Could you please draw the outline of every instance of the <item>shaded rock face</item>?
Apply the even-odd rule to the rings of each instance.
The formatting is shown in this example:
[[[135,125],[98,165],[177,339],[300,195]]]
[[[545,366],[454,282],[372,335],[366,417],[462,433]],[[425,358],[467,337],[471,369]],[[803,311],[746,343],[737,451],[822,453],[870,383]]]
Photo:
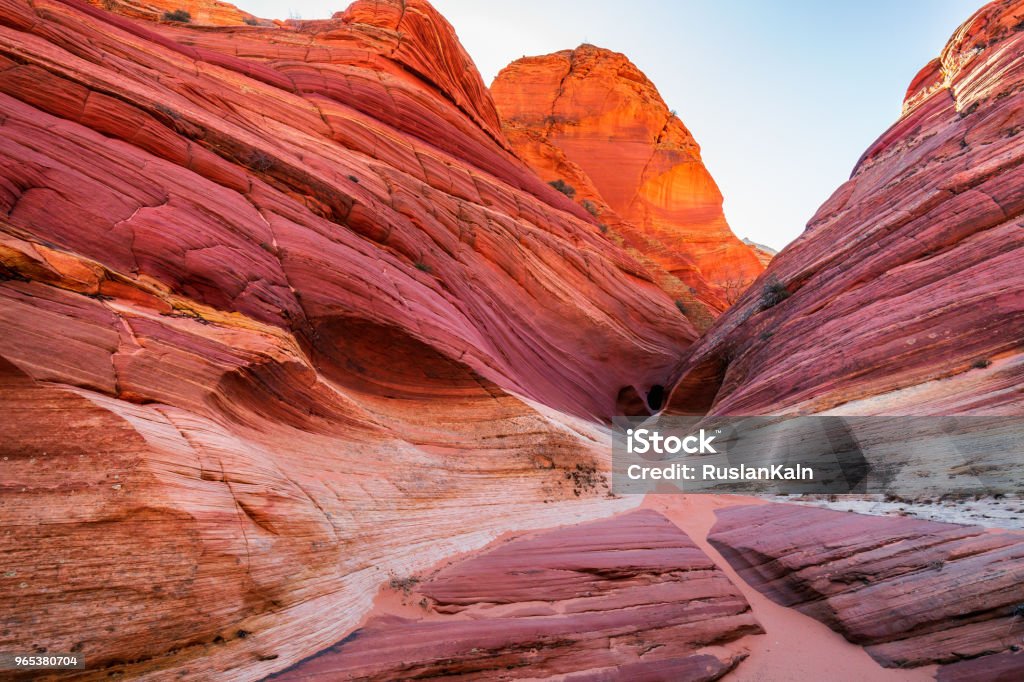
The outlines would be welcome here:
[[[587,519],[630,507],[633,501],[606,499],[608,435],[596,422],[612,413],[625,387],[641,396],[669,382],[694,329],[636,261],[594,233],[590,215],[548,186],[510,152],[490,97],[447,23],[426,2],[359,2],[334,20],[222,27],[143,21],[79,2],[1,0],[0,5],[0,414],[4,415],[0,550],[5,558],[0,650],[88,651],[91,676],[167,674],[193,678],[262,677],[330,645],[356,624],[388,571],[408,573],[452,553],[481,546],[502,532]]]
[[[698,324],[725,309],[763,269],[758,257],[732,233],[722,213],[722,195],[701,160],[699,146],[680,119],[665,105],[654,85],[624,55],[584,44],[577,49],[517,60],[501,71],[491,87],[507,136],[517,151],[545,180],[566,183],[575,191],[574,198],[589,208],[615,239],[652,264],[662,286],[689,305]]]
[[[570,680],[718,679],[742,660],[743,654],[723,646],[745,635],[763,632],[736,588],[684,532],[655,511],[642,510],[608,520],[562,528],[513,540],[448,566],[414,588],[407,601],[422,603],[422,617],[376,616],[341,643],[275,678],[287,680],[324,679],[383,680],[456,675],[461,679],[536,678],[568,674]]]
[[[999,1],[983,8],[956,32],[938,60],[927,67],[911,87],[902,118],[866,151],[850,178],[815,214],[803,235],[774,258],[765,273],[688,354],[683,378],[670,398],[670,412],[741,414],[791,411],[817,412],[837,408],[851,413],[934,414],[985,412],[1021,413],[1024,401],[1019,387],[1024,379],[1024,270],[1019,266],[1024,256],[1024,134],[1024,32],[1018,30],[1024,3]],[[774,295],[781,287],[789,297]]]
[[[1024,658],[1012,654],[1024,623],[1014,610],[1024,602],[1024,534],[1008,532],[988,532],[984,529],[905,518],[876,517],[790,505],[761,505],[722,509],[708,539],[747,582],[778,603],[795,608],[822,621],[854,643],[861,644],[881,664],[890,667],[912,667],[936,663],[951,664],[960,660],[992,655],[992,672],[1004,667],[1024,674]],[[960,679],[953,665],[945,679]]]

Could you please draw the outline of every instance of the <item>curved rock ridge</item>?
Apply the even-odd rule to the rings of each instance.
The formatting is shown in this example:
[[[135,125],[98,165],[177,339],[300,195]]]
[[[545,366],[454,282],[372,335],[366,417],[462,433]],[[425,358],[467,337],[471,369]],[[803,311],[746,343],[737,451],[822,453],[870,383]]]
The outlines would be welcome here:
[[[339,19],[221,27],[133,19],[77,0],[0,0],[0,412],[6,416],[0,477],[0,551],[6,557],[0,599],[7,606],[0,650],[82,651],[91,666],[72,678],[252,679],[276,672],[339,640],[358,620],[388,572],[408,573],[488,542],[501,533],[609,515],[637,501],[607,498],[608,431],[599,423],[631,395],[640,411],[652,386],[669,384],[694,329],[639,263],[596,234],[588,213],[545,184],[508,150],[479,78],[448,25],[423,1],[358,3]]]
[[[991,679],[1001,670],[1024,674],[1024,657],[1014,655],[1024,622],[1015,609],[1024,602],[1024,534],[904,518],[878,517],[791,505],[775,504],[733,507],[717,511],[718,520],[707,539],[745,580],[774,601],[817,618],[855,643],[863,645],[871,656],[886,667],[911,667],[991,656]],[[971,679],[966,672],[985,668],[985,657],[976,665],[952,666],[940,679]]]
[[[663,274],[663,286],[689,304],[715,315],[726,308],[763,269],[758,258],[731,231],[722,212],[722,195],[701,160],[699,146],[674,111],[670,111],[649,79],[622,54],[585,44],[574,49],[515,61],[500,72],[491,86],[509,140],[524,159],[547,181],[567,183],[575,192],[575,198],[591,210],[619,242],[651,261]]]
[[[473,62],[460,43],[452,26],[427,2],[417,0],[389,1],[361,0],[352,3],[346,11],[335,15],[347,25],[375,26],[386,33],[376,38],[386,44],[387,48],[376,47],[376,51],[399,65],[401,69],[416,75],[435,87],[492,136],[497,143],[509,148],[501,132],[501,124],[490,94]]]
[[[694,140],[635,67],[585,46],[560,77],[574,97],[547,100],[567,117],[537,131],[504,121],[450,25],[424,0],[361,0],[329,20],[265,22],[213,1],[0,0],[0,413],[5,416],[0,452],[0,603],[5,604],[0,651],[82,652],[90,666],[67,679],[259,679],[269,675],[394,677],[406,674],[512,675],[523,662],[568,679],[718,679],[744,658],[741,637],[761,630],[736,585],[672,523],[650,511],[524,537],[450,565],[423,583],[416,578],[448,557],[478,550],[503,535],[625,513],[640,501],[610,495],[608,415],[652,413],[673,384],[671,410],[1019,411],[1021,396],[1020,65],[1019,2],[991,5],[957,34],[962,45],[917,80],[904,117],[872,149],[799,240],[688,355],[697,331],[728,305],[729,268],[756,255],[732,236]],[[824,590],[804,601],[887,661],[945,661],[944,676],[976,674],[966,656],[986,656],[1012,675],[1018,662],[993,626],[1014,624],[1020,582],[1019,536],[829,518],[818,533],[813,509],[789,518],[757,509],[757,521],[777,520],[776,536],[723,527],[721,546],[754,563],[786,541],[812,563],[766,581],[805,596],[803,579]],[[412,612],[372,617],[348,640],[388,580],[412,600]],[[620,104],[590,119],[567,102],[597,103],[596,81]],[[889,600],[903,610],[903,624],[863,617]],[[941,591],[934,614],[908,603],[907,593]],[[628,151],[620,164],[612,146],[582,143],[597,130]],[[973,610],[962,614],[948,603],[954,587],[965,590]],[[546,181],[573,183],[576,202]],[[602,153],[627,174],[596,168]],[[190,11],[189,23],[163,17],[178,8]],[[909,564],[892,537],[916,548]],[[997,594],[983,597],[973,571]]]
[[[685,533],[657,512],[643,509],[611,519],[562,528],[504,541],[493,548],[447,566],[428,578],[409,576],[392,580],[392,589],[406,591],[405,602],[419,605],[418,613],[376,615],[342,642],[274,678],[284,680],[344,679],[349,680],[387,680],[435,677],[482,680],[567,676],[568,680],[720,679],[747,655],[741,646],[726,646],[744,636],[763,632],[742,595],[723,573]]]
[[[803,235],[774,258],[765,273],[688,353],[683,379],[669,398],[672,412],[740,414],[831,410],[871,414],[1021,413],[1024,408],[1022,339],[1024,335],[1024,191],[1024,31],[1019,30],[1024,2],[993,2],[960,27],[941,56],[942,88],[916,86],[905,115],[867,151],[852,175],[815,214]]]

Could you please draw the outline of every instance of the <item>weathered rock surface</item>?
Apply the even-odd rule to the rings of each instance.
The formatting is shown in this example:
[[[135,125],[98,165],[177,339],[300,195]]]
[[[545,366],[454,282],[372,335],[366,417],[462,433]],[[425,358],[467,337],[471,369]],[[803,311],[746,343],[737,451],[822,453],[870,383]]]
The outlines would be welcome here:
[[[274,22],[259,19],[229,3],[218,0],[86,0],[92,5],[130,17],[152,21],[173,21],[203,26],[237,26],[245,24],[271,26]],[[177,12],[186,12],[188,16],[169,19],[167,16]]]
[[[508,541],[468,559],[451,564],[413,589],[407,601],[424,600],[422,618],[378,616],[334,647],[282,674],[278,679],[293,680],[337,679],[382,680],[443,676],[462,679],[535,678],[569,674],[568,680],[718,679],[743,659],[742,649],[722,647],[747,634],[762,632],[744,599],[728,579],[683,531],[655,511],[643,510],[606,520],[553,530]]]
[[[964,661],[942,666],[938,670],[936,676],[937,682],[1015,682],[1019,681],[1024,673],[1024,653],[1019,651],[1014,653],[1002,653]]]
[[[866,151],[849,180],[817,211],[804,234],[772,260],[765,273],[688,354],[684,377],[670,397],[672,412],[739,414],[836,409],[847,413],[880,414],[1020,413],[1024,406],[1024,270],[1020,267],[1024,254],[1024,127],[1024,31],[1020,31],[1024,2],[992,2],[959,28],[941,54],[912,84],[902,117]]]
[[[594,233],[590,215],[541,181],[509,151],[488,93],[448,24],[425,2],[360,2],[333,20],[221,27],[142,21],[76,0],[0,1],[0,411],[5,425],[0,472],[1,650],[83,651],[90,664],[80,677],[258,679],[332,644],[355,625],[388,572],[410,573],[453,553],[481,546],[502,532],[594,518],[635,504],[605,497],[608,436],[595,422],[613,413],[622,392],[644,397],[654,384],[667,384],[694,330],[636,261]]]
[[[732,233],[722,213],[722,195],[701,160],[699,146],[681,120],[664,103],[654,85],[624,55],[590,45],[582,45],[575,49],[515,61],[500,72],[491,87],[508,139],[524,159],[547,181],[566,181],[575,191],[575,198],[586,205],[623,245],[655,265],[654,271],[664,273],[658,283],[688,304],[716,315],[730,305],[763,268],[757,256]],[[698,309],[691,312],[701,323]]]
[[[861,644],[878,661],[888,667],[912,667],[1011,652],[1021,636],[1013,631],[1024,626],[1013,610],[1024,601],[1024,534],[903,518],[879,517],[782,504],[733,507],[720,510],[708,540],[747,582],[777,602],[819,619],[854,643]],[[1019,674],[1024,673],[1024,657],[993,658],[993,666],[1008,665]]]

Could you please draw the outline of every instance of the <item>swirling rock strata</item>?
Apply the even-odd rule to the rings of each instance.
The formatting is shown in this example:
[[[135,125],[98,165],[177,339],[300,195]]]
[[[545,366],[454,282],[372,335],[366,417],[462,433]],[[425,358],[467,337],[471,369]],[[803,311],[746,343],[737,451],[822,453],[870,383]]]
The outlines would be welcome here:
[[[680,529],[655,511],[643,510],[613,518],[514,539],[468,559],[451,564],[412,589],[407,601],[420,602],[424,613],[418,619],[378,615],[340,644],[279,676],[284,680],[342,679],[375,680],[457,676],[461,679],[532,678],[567,675],[567,679],[666,679],[711,680],[720,678],[743,659],[743,651],[722,646],[749,634],[762,633],[745,600],[719,568]]]

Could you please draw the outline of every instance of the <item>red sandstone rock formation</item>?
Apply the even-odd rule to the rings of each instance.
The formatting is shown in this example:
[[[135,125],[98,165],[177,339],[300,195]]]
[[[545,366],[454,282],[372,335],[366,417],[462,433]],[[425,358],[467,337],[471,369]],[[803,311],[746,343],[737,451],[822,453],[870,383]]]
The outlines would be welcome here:
[[[717,315],[764,269],[752,251],[732,234],[722,212],[722,195],[701,160],[699,146],[680,119],[666,106],[653,84],[624,55],[583,44],[577,49],[517,60],[502,70],[491,86],[508,137],[519,154],[547,181],[568,183],[575,191],[575,198],[590,209],[629,248],[652,261],[665,275],[660,284],[684,301]]]
[[[671,380],[695,331],[662,289],[694,282],[693,303],[721,310],[723,288],[711,271],[730,260],[708,240],[691,261],[668,256],[677,224],[729,235],[696,146],[640,76],[634,83],[654,102],[634,111],[647,130],[633,139],[609,111],[597,120],[656,170],[632,173],[634,198],[582,156],[580,140],[545,137],[532,157],[514,129],[510,146],[489,94],[448,24],[422,0],[361,1],[331,20],[245,23],[247,15],[215,2],[187,3],[191,24],[162,21],[179,3],[99,3],[113,13],[78,0],[0,0],[0,411],[5,417],[0,474],[1,650],[82,651],[90,666],[77,677],[255,678],[281,670],[340,640],[367,610],[374,590],[391,575],[412,575],[454,553],[482,546],[502,532],[584,520],[628,508],[636,501],[605,498],[608,436],[594,421],[624,410],[646,412],[653,387]],[[1020,3],[991,6],[965,25],[946,52],[914,82],[903,119],[875,145],[804,236],[688,357],[673,410],[766,411],[783,408],[929,411],[1019,409],[1021,305],[1019,266],[1021,62]],[[720,676],[737,656],[703,647],[756,628],[743,600],[687,539],[645,513],[602,527],[655,563],[669,554],[700,580],[682,581],[659,565],[656,582],[617,555],[609,575],[606,551],[573,555],[574,537],[591,550],[602,536],[563,530],[523,542],[552,584],[511,576],[503,549],[455,565],[422,589],[436,619],[422,624],[374,622],[342,649],[370,665],[383,647],[433,666],[424,646],[441,649],[472,666],[474,641],[488,628],[495,660],[515,659],[526,619],[548,619],[546,665],[587,675]],[[838,587],[841,626],[877,639],[873,651],[896,660],[947,660],[943,634],[981,654],[1011,587],[994,602],[972,597],[986,616],[951,627],[919,617],[908,631],[926,645],[922,654],[893,637],[894,622],[866,622]],[[918,553],[947,561],[953,583],[1005,554],[1008,575],[1021,564],[1008,537],[956,531],[946,547]],[[855,563],[887,576],[885,559],[862,554],[834,520],[817,537],[835,537],[847,559],[808,572],[843,571],[870,611],[907,601],[892,580],[861,588]],[[587,633],[610,641],[608,622],[669,642],[671,652],[626,645],[590,652]],[[513,148],[576,185],[578,204],[547,185],[514,155]],[[602,615],[509,613],[536,596],[565,610],[596,599]],[[702,594],[719,617],[693,621]],[[935,590],[920,568],[906,589]],[[1004,652],[991,661],[1011,673],[1019,659]],[[816,514],[803,508],[791,524],[805,530]],[[664,590],[676,597],[669,605],[645,605]],[[941,670],[953,678],[971,666],[962,661]],[[760,311],[764,284],[778,305]],[[582,99],[590,81],[568,76]],[[991,367],[965,371],[978,358],[993,359]]]
[[[1024,629],[1024,622],[1013,613],[1016,605],[1024,603],[1024,534],[988,532],[982,528],[902,518],[875,517],[792,505],[759,505],[721,509],[709,539],[746,581],[778,603],[796,608],[828,624],[854,643],[862,644],[876,660],[888,667],[913,667],[1014,651],[1014,628]],[[1024,672],[1024,658],[1015,655],[1009,659],[1018,675]],[[1003,659],[993,658],[994,671]]]
[[[420,617],[377,616],[338,645],[284,673],[280,680],[344,679],[377,680],[455,676],[460,679],[531,678],[570,675],[569,679],[649,679],[716,680],[744,659],[742,651],[721,647],[747,634],[762,632],[744,599],[728,579],[683,531],[655,511],[642,510],[614,518],[519,538],[445,568],[413,590],[407,601],[423,603]]]
[[[508,150],[490,96],[448,24],[425,1],[359,2],[335,20],[215,27],[137,20],[75,0],[1,0],[0,10],[0,414],[5,415],[0,483],[2,650],[83,651],[91,676],[163,674],[196,678],[261,677],[333,643],[357,622],[387,571],[410,572],[454,552],[480,546],[501,532],[606,515],[633,502],[606,499],[607,433],[593,422],[616,412],[619,395],[644,397],[652,385],[669,382],[693,328],[637,262],[596,234],[589,214],[541,181]],[[589,471],[584,480],[567,480],[566,471]]]
[[[273,22],[258,19],[249,13],[240,10],[232,4],[218,0],[86,0],[92,5],[135,18],[153,21],[174,21],[203,26],[237,26],[245,24],[271,26]],[[170,16],[177,12],[187,12],[187,17]]]
[[[958,29],[938,60],[927,67],[911,87],[902,117],[868,149],[850,177],[818,211],[803,235],[773,259],[766,272],[689,353],[683,378],[671,396],[671,412],[748,414],[770,412],[839,410],[850,413],[933,414],[984,412],[1020,413],[1024,403],[1019,387],[1024,379],[1024,268],[1024,231],[1021,226],[1024,209],[1024,98],[1024,2],[990,3]]]

